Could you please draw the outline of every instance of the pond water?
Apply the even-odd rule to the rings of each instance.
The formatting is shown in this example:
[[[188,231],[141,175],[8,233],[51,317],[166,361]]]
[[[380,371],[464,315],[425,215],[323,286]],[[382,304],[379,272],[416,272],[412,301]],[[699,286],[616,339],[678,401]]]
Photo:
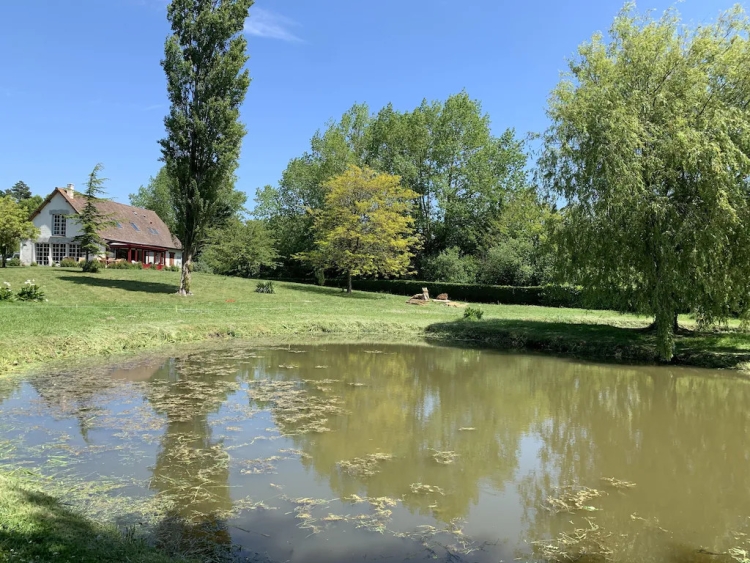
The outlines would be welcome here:
[[[167,549],[183,549],[186,543],[204,560],[298,561],[421,560],[470,561],[742,561],[743,550],[750,550],[750,382],[729,373],[661,367],[602,366],[550,358],[453,347],[321,344],[317,345],[212,350],[172,358],[35,376],[0,387],[0,455],[4,469],[24,468],[50,478],[47,486],[93,517],[144,531]]]

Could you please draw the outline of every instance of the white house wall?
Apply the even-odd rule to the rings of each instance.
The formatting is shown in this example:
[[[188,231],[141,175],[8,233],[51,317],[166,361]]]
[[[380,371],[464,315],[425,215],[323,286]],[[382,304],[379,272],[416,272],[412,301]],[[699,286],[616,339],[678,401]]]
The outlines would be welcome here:
[[[71,216],[75,214],[74,210],[61,194],[56,193],[51,199],[32,220],[33,224],[39,229],[40,233],[36,239],[23,241],[21,245],[20,258],[22,263],[27,265],[33,262],[39,262],[36,252],[35,243],[45,243],[50,244],[50,264],[51,262],[51,243],[73,243],[75,237],[79,235],[81,231],[78,222],[74,219],[66,218],[66,236],[52,236],[53,215]]]

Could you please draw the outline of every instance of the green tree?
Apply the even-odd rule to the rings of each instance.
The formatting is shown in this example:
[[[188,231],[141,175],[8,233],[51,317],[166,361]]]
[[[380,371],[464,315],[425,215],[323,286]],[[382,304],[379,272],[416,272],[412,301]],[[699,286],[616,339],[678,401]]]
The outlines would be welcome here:
[[[99,174],[103,168],[102,164],[97,164],[89,175],[89,180],[85,183],[86,189],[84,193],[86,201],[81,212],[70,217],[78,223],[81,233],[73,239],[80,244],[88,263],[91,255],[97,256],[102,248],[106,243],[99,233],[102,229],[115,224],[108,215],[101,213],[97,207],[97,203],[104,192],[104,186],[105,178],[100,178]]]
[[[14,198],[16,202],[20,202],[28,199],[32,197],[31,188],[30,190],[29,186],[22,181],[17,181],[10,189],[6,190],[5,195],[10,196]]]
[[[691,28],[681,25],[678,14],[670,9],[657,22],[637,14],[631,4],[616,17],[607,42],[598,34],[579,48],[579,57],[570,62],[570,72],[552,93],[548,113],[552,123],[547,132],[539,169],[549,188],[568,203],[562,213],[556,243],[561,252],[560,271],[567,280],[609,295],[625,310],[630,306],[655,317],[659,356],[666,361],[672,357],[677,312],[693,310],[704,324],[719,321],[736,312],[747,314],[750,298],[748,280],[750,276],[750,86],[750,24],[739,6],[712,23]]]
[[[483,255],[479,278],[481,283],[505,285],[536,285],[548,282],[551,276],[551,249],[548,243],[548,231],[556,217],[554,208],[540,198],[536,190],[532,188],[527,188],[508,193],[498,217],[490,222],[489,228],[482,238]]]
[[[39,230],[28,219],[28,215],[22,207],[10,196],[4,196],[0,198],[0,259],[2,267],[6,268],[6,257],[17,249],[20,241],[23,239],[35,238],[39,234]]]
[[[275,241],[263,222],[256,220],[243,221],[234,217],[229,219],[224,227],[216,229],[210,231],[207,242],[201,254],[201,259],[214,273],[247,277],[257,276],[263,267],[274,267],[277,256],[275,249]]]
[[[479,248],[483,234],[500,211],[506,194],[526,186],[525,159],[522,142],[516,140],[514,130],[507,130],[498,138],[491,135],[489,115],[482,114],[480,102],[470,99],[467,93],[463,92],[448,98],[438,116],[432,142],[432,165],[434,172],[432,189],[437,205],[432,221],[434,228],[435,245],[438,249],[456,245],[466,254],[475,254]]]
[[[29,216],[41,206],[44,201],[44,198],[38,195],[34,195],[29,198],[25,199],[18,202],[20,207],[26,212],[27,216]]]
[[[313,212],[314,222],[313,229],[316,247],[312,252],[298,254],[298,258],[318,268],[334,268],[347,275],[347,293],[352,291],[352,276],[363,275],[401,275],[407,272],[418,240],[413,231],[413,220],[409,213],[415,193],[400,185],[400,178],[386,174],[378,174],[374,170],[350,165],[344,173],[333,178],[324,185],[327,190],[323,207]]]
[[[173,234],[176,228],[176,220],[174,208],[172,204],[172,181],[168,175],[165,167],[162,167],[155,177],[151,177],[146,186],[140,186],[137,193],[128,195],[131,205],[152,210],[163,220]],[[232,175],[230,181],[222,188],[216,208],[213,220],[210,222],[214,225],[221,225],[232,218],[240,216],[246,202],[246,194],[234,188],[236,178]]]
[[[426,259],[423,265],[424,279],[454,283],[476,283],[477,266],[473,256],[462,256],[457,247],[451,247],[446,249],[434,257]]]
[[[319,209],[325,201],[325,184],[329,179],[346,171],[348,165],[365,165],[369,131],[371,120],[368,105],[355,104],[337,121],[328,122],[324,131],[317,131],[312,137],[309,150],[301,156],[292,159],[284,171],[277,187],[266,186],[256,191],[256,206],[254,215],[267,222],[277,241],[277,247],[285,270],[299,275],[298,262],[292,257],[296,254],[314,249],[313,232],[313,218],[307,209]]]
[[[171,196],[172,191],[171,180],[167,172],[166,167],[162,167],[155,177],[149,178],[149,183],[145,186],[141,185],[136,194],[129,194],[130,205],[154,211],[165,223],[171,232],[175,232],[176,219]]]
[[[242,70],[248,58],[246,51],[247,43],[242,33],[252,0],[172,0],[167,12],[172,31],[166,42],[163,64],[171,107],[165,122],[167,137],[160,142],[167,173],[173,180],[171,193],[176,222],[175,231],[183,246],[183,263],[179,292],[183,295],[190,294],[190,273],[192,259],[201,246],[222,202],[222,193],[235,171],[245,130],[239,119],[239,108],[245,97],[250,81],[248,70]]]

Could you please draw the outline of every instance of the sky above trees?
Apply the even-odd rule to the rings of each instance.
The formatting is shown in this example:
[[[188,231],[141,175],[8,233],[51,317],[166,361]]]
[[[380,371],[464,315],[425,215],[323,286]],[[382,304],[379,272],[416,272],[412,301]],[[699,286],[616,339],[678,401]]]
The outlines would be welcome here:
[[[623,4],[618,0],[538,0],[527,2],[416,0],[385,0],[375,3],[340,0],[257,0],[247,24],[252,82],[241,113],[248,130],[240,159],[237,188],[253,197],[256,187],[277,183],[290,158],[304,152],[314,131],[359,101],[378,109],[391,101],[399,111],[416,107],[422,99],[441,100],[464,89],[491,115],[494,134],[514,126],[520,137],[547,127],[545,109],[548,95],[557,83],[567,57],[596,31],[606,31]],[[0,79],[0,189],[23,179],[39,195],[70,182],[82,187],[93,162],[106,164],[109,196],[122,202],[160,169],[158,140],[164,136],[163,118],[168,109],[164,74],[159,64],[168,30],[166,0],[28,0],[5,4],[0,11],[0,49],[7,55]],[[710,21],[733,0],[685,0],[677,5],[685,24]],[[663,0],[639,1],[638,10],[654,9],[658,14],[674,2]]]

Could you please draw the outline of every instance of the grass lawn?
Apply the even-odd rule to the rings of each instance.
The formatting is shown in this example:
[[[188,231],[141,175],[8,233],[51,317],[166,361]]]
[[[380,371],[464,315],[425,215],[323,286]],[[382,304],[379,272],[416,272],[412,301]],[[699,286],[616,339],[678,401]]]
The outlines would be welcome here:
[[[113,526],[105,526],[91,521],[64,506],[60,501],[41,491],[32,481],[9,474],[0,474],[0,562],[41,562],[46,561],[88,563],[116,562],[169,563],[188,560],[181,557],[172,557],[148,545],[141,539],[122,532]]]
[[[245,338],[333,334],[345,337],[363,335],[375,338],[438,338],[458,342],[472,341],[496,347],[537,350],[586,358],[620,361],[652,361],[654,356],[653,334],[645,330],[651,319],[612,312],[511,305],[480,305],[485,314],[482,321],[461,321],[462,310],[435,303],[423,306],[407,305],[403,296],[358,292],[348,295],[337,289],[287,283],[276,283],[276,295],[254,293],[256,281],[196,273],[193,282],[194,295],[186,298],[176,295],[179,273],[147,270],[106,270],[96,274],[86,274],[77,269],[29,267],[0,269],[0,284],[7,280],[16,291],[26,279],[33,278],[46,291],[46,303],[0,302],[0,375],[57,359],[95,357],[217,338]],[[705,333],[694,333],[678,336],[676,363],[736,368],[750,359],[750,335],[735,329]],[[679,320],[684,327],[695,327],[688,317]]]

